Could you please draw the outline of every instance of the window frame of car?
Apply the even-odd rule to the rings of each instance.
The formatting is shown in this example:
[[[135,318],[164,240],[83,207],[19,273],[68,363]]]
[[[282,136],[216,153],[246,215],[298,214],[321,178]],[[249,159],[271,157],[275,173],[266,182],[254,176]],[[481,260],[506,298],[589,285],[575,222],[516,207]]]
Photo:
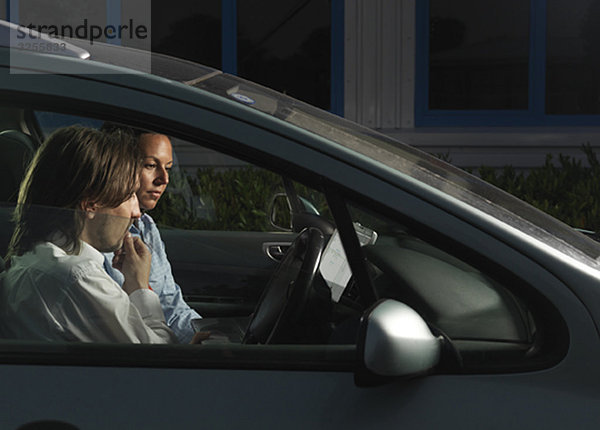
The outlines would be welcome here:
[[[443,207],[437,207],[415,195],[397,188],[392,184],[370,174],[360,167],[351,167],[323,152],[318,151],[290,138],[284,130],[268,130],[250,120],[249,116],[221,118],[219,124],[235,121],[239,128],[225,127],[226,132],[234,131],[233,135],[216,134],[203,128],[210,120],[192,124],[190,118],[178,119],[176,115],[179,110],[169,111],[170,105],[182,103],[174,97],[170,99],[157,98],[152,94],[146,94],[144,98],[154,102],[163,101],[164,105],[159,109],[168,114],[162,117],[158,114],[144,112],[143,101],[134,109],[121,106],[115,97],[111,103],[103,103],[97,99],[94,103],[82,97],[65,97],[58,94],[36,95],[31,93],[26,97],[20,98],[21,102],[40,109],[56,110],[71,113],[75,112],[108,120],[128,119],[132,125],[155,128],[180,138],[199,143],[223,152],[266,167],[274,171],[289,174],[295,179],[325,190],[328,195],[338,195],[344,200],[335,205],[341,207],[346,198],[354,198],[367,204],[381,205],[376,196],[370,197],[363,190],[374,184],[382,187],[377,193],[385,195],[391,191],[402,199],[380,208],[391,215],[418,219],[419,215],[436,213],[446,214],[445,220],[455,220],[450,232],[433,217],[428,230],[445,236],[452,242],[464,243],[465,239],[484,238],[487,249],[476,253],[483,254],[491,248],[501,248],[513,254],[511,258],[528,258],[514,249],[463,219],[448,214]],[[206,363],[201,359],[203,352],[216,349],[225,353],[227,348],[199,348],[183,345],[174,347],[115,345],[45,345],[16,342],[12,353],[2,354],[2,362],[16,356],[18,362],[45,363],[43,355],[38,353],[46,349],[50,356],[56,356],[56,364],[82,364],[89,360],[95,365],[129,365],[115,360],[117,350],[139,348],[141,358],[148,356],[142,351],[156,351],[156,361],[148,363],[139,362],[135,366],[161,367],[184,366],[183,361],[194,367],[228,365],[224,362],[215,363],[208,357]],[[307,350],[308,360],[292,357],[288,352],[299,348],[283,346],[274,350],[281,349],[281,357],[274,360],[272,368],[303,367],[312,362],[316,369],[330,370],[341,369],[345,371],[356,366],[355,348],[351,346],[318,345]],[[246,358],[235,359],[232,366],[248,366],[252,368],[261,368],[260,352],[272,347],[242,345],[240,354],[258,354],[255,362]],[[243,128],[252,127],[255,132],[259,131],[263,138],[252,148],[243,143],[246,138]],[[349,173],[359,174],[363,180],[353,188],[343,177]],[[100,348],[94,359],[88,354],[82,353],[79,363],[74,352],[80,349],[85,352],[86,348]],[[294,150],[294,164],[284,158],[282,146]],[[352,268],[359,272],[366,269],[362,266],[363,257],[351,260]],[[347,246],[359,255],[361,251],[354,240],[346,240]],[[220,115],[205,106],[200,106],[197,113]],[[316,154],[326,165],[310,166]],[[7,101],[14,100],[14,91],[9,98],[6,93],[0,94],[0,99]],[[343,210],[339,209],[333,212],[337,221]],[[348,220],[340,222],[348,232]],[[331,178],[325,178],[325,170],[329,170]],[[249,115],[262,117],[260,113],[253,113]],[[546,272],[540,266],[539,272]],[[102,87],[106,83],[96,83]],[[239,347],[229,347],[230,351]],[[20,356],[19,351],[27,352]],[[556,304],[556,298],[550,300]]]

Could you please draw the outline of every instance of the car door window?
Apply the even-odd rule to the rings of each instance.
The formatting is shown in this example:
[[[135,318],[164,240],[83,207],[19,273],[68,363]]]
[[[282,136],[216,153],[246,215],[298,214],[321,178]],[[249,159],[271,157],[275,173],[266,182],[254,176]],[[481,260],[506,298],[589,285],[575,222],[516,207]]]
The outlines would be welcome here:
[[[286,195],[282,177],[268,170],[208,148],[171,136],[174,164],[169,173],[169,184],[155,208],[148,212],[159,228],[177,282],[180,286],[186,300],[203,316],[243,316],[249,314],[283,253],[295,237],[294,233],[283,232],[271,223],[268,212],[275,195]],[[59,126],[79,124],[100,128],[104,122],[84,117],[37,111],[35,116],[45,137]]]
[[[214,334],[205,344],[210,347],[202,352],[209,360],[236,331],[238,340],[224,348],[233,352],[219,365],[236,367],[240,360],[257,365],[268,349],[274,358],[291,357],[290,361],[279,361],[281,366],[303,366],[317,359],[325,367],[333,363],[351,369],[361,317],[374,302],[364,294],[364,288],[373,288],[373,297],[393,299],[405,303],[421,315],[436,334],[445,338],[448,371],[513,371],[555,356],[565,343],[564,327],[555,309],[529,286],[505,268],[495,266],[471,248],[454,244],[439,233],[429,231],[421,220],[404,220],[401,215],[379,211],[348,200],[347,207],[355,231],[336,230],[341,208],[332,211],[328,203],[332,194],[341,195],[331,184],[321,188],[318,181],[308,183],[193,142],[170,135],[175,163],[167,190],[157,207],[149,212],[158,225],[173,275],[187,302],[205,318],[197,328]],[[286,260],[290,246],[300,236],[299,247],[309,245],[319,248],[313,277],[301,295],[300,306],[286,307],[310,253],[303,249],[298,258]],[[61,126],[77,123],[100,128],[103,120],[36,111],[37,124],[29,124],[44,136]],[[360,285],[351,269],[357,262],[347,262],[344,250],[348,233],[358,236],[371,285]],[[276,330],[261,332],[264,321],[275,321],[267,310],[282,299],[287,320]],[[270,298],[266,292],[274,279],[287,285],[283,298]],[[348,273],[343,277],[330,276],[330,265]],[[262,349],[244,348],[242,342],[268,344]],[[256,335],[248,339],[243,332],[254,324]],[[270,344],[303,346],[280,348]],[[262,310],[258,305],[266,301],[268,306]]]
[[[102,120],[76,115],[45,111],[33,111],[35,119],[35,123],[30,125],[35,125],[36,130],[40,135],[42,139],[47,137],[58,128],[76,124],[87,126],[95,128],[100,128],[103,122]]]
[[[282,177],[270,171],[209,149],[173,138],[174,151],[180,164],[178,168],[173,169],[167,191],[155,209],[150,213],[159,226],[175,273],[187,300],[204,316],[244,316],[250,313],[284,251],[295,237],[295,233],[282,231],[271,223],[269,213],[274,196],[285,193]]]
[[[179,166],[171,174],[171,178],[166,198],[160,201],[155,213],[155,218],[164,226],[201,230],[265,232],[277,230],[269,223],[268,211],[271,200],[278,193],[284,193],[284,188],[281,176],[267,170],[207,148],[200,147],[178,139],[172,139],[174,150]]]
[[[290,180],[275,172],[200,145],[170,136],[175,164],[170,171],[168,188],[156,207],[147,212],[158,226],[170,267],[187,303],[205,319],[220,318],[239,319],[238,325],[243,328],[282,259],[300,231],[323,217],[324,223],[330,224],[332,220],[324,194],[313,188]],[[50,112],[36,112],[37,126],[45,137],[60,126],[80,124],[102,127],[102,121],[87,118]],[[310,215],[299,219],[291,213],[295,210]],[[325,344],[327,339],[312,337],[311,342]],[[219,331],[229,330],[220,325]]]

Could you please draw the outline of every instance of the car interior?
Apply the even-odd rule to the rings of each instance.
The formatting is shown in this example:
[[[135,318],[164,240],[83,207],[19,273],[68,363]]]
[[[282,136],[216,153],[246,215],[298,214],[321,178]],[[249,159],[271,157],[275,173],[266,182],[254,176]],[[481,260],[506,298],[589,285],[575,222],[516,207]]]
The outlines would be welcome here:
[[[489,259],[466,247],[449,241],[417,220],[408,220],[358,196],[355,201],[347,201],[348,221],[345,226],[337,225],[328,207],[327,195],[318,203],[311,188],[284,177],[260,211],[267,226],[263,232],[233,231],[207,231],[200,223],[196,229],[159,224],[176,280],[180,285],[186,299],[205,318],[195,321],[195,329],[212,333],[206,343],[333,345],[355,344],[362,315],[379,299],[390,298],[406,304],[418,312],[436,335],[442,337],[444,348],[441,369],[448,372],[502,371],[508,369],[522,369],[545,365],[563,355],[568,335],[564,323],[552,305],[507,269],[495,266]],[[60,114],[52,121],[32,110],[6,107],[0,111],[0,136],[1,168],[0,250],[4,256],[12,233],[11,214],[25,169],[36,148],[51,129],[61,125]],[[367,280],[354,273],[335,294],[331,280],[325,278],[323,266],[333,261],[332,238],[338,230],[343,241],[365,228],[371,232],[371,240],[361,244]],[[255,259],[243,257],[251,267],[228,266],[234,253],[244,253],[247,248],[260,255]],[[184,142],[173,149],[193,150],[194,146]],[[169,186],[175,194],[182,190],[173,180]],[[283,210],[277,206],[283,196]]]

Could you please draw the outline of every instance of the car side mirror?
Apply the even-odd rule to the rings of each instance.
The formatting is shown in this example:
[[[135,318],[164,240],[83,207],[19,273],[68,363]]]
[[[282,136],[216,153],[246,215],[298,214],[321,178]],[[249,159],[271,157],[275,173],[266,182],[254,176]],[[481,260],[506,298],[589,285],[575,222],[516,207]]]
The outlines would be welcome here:
[[[393,377],[403,377],[416,376],[428,372],[438,364],[441,356],[443,339],[434,335],[420,315],[407,305],[391,299],[386,299],[378,302],[364,313],[360,323],[358,343],[357,347],[361,368],[356,374],[356,383],[361,386],[374,385]]]

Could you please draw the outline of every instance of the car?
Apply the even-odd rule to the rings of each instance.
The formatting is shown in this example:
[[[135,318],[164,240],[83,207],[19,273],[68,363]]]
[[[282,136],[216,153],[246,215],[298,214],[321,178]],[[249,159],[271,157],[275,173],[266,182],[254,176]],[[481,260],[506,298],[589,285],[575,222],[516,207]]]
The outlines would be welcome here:
[[[597,384],[600,379],[600,244],[564,224],[470,174],[432,156],[349,121],[243,79],[178,59],[100,43],[84,47],[73,39],[65,42],[63,55],[7,46],[0,48],[0,149],[4,175],[0,238],[5,249],[12,232],[11,216],[23,167],[37,146],[56,128],[76,122],[99,128],[105,120],[164,133],[172,138],[180,170],[172,179],[166,207],[156,214],[175,277],[189,303],[203,315],[199,328],[217,334],[200,345],[57,343],[1,338],[2,429],[30,425],[90,429],[121,428],[412,428],[593,428],[600,420]],[[143,59],[151,61],[153,74],[142,71]],[[7,35],[15,29],[5,22]]]

